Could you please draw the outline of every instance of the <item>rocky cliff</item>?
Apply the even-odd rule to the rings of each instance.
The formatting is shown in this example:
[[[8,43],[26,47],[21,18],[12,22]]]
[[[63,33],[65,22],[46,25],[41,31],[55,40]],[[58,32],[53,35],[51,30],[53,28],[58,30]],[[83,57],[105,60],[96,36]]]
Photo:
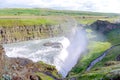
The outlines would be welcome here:
[[[62,34],[62,30],[60,25],[41,25],[37,26],[36,25],[32,26],[19,26],[9,27],[1,26],[0,29],[0,42],[1,44],[6,43],[11,43],[16,42],[29,40],[38,39],[50,37],[57,36],[61,34]]]
[[[56,69],[54,69],[56,68],[50,65],[45,64],[41,62],[39,62],[35,63],[30,60],[29,60],[25,58],[10,58],[5,55],[5,53],[4,49],[0,44],[0,80],[4,80],[2,79],[7,80],[46,80],[41,78],[41,77],[45,77],[45,75],[50,77],[54,80],[55,78],[55,80],[59,78],[60,78],[59,74],[58,74]],[[58,76],[54,76],[54,74],[56,75]],[[42,75],[42,76],[40,75],[41,73]]]
[[[120,27],[120,23],[111,23],[107,21],[98,20],[96,21],[89,26],[96,31],[103,33],[106,33],[111,30],[115,29],[119,29]]]

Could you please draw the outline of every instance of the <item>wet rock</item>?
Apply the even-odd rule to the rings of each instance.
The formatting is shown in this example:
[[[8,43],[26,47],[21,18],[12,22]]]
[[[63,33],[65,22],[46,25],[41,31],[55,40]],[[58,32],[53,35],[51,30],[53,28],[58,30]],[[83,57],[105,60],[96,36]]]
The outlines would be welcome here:
[[[19,63],[19,65],[23,66],[27,66],[25,65],[32,63],[32,61],[24,58],[25,59],[21,58],[17,58],[17,63]]]
[[[44,46],[52,46],[52,42],[47,42],[42,45]]]
[[[116,58],[117,61],[120,61],[120,56],[119,54]]]
[[[61,43],[56,42],[54,43],[53,43],[52,47],[55,48],[62,48],[63,47]]]
[[[62,44],[58,42],[47,42],[42,45],[45,46],[46,46],[54,48],[62,48]]]

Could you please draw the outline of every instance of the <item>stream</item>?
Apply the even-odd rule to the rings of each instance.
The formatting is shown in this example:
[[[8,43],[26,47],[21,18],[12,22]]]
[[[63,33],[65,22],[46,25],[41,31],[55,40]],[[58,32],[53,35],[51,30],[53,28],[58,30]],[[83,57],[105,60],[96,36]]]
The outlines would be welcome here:
[[[117,46],[120,46],[120,44],[116,44],[118,45],[114,45],[105,51],[102,53],[104,54],[102,54],[91,62],[88,66],[86,70],[86,71],[90,71],[90,70],[94,65],[102,60],[109,52],[111,50]]]

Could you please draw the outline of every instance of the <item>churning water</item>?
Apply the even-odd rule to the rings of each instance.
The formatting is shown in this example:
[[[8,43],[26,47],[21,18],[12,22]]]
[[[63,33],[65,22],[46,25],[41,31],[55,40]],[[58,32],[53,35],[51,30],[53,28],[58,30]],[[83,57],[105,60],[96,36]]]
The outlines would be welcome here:
[[[87,41],[86,42],[86,38],[84,30],[76,29],[71,32],[72,34],[68,37],[57,37],[45,39],[37,40],[28,41],[16,43],[8,44],[3,45],[5,49],[6,53],[7,56],[12,57],[22,57],[30,59],[35,62],[40,61],[42,61],[49,64],[55,65],[57,70],[58,70],[60,74],[61,73],[64,78],[67,74],[77,62],[77,61],[79,58],[82,52],[85,50]],[[51,43],[57,43],[52,45],[51,44]],[[58,43],[60,44],[57,44]]]

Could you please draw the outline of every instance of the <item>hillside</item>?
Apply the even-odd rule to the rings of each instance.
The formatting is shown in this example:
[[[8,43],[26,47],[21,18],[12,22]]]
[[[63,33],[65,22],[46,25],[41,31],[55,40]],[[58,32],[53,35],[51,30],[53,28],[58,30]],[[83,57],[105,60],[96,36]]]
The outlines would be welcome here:
[[[120,30],[119,31],[120,27],[119,23],[111,23],[107,21],[103,21],[99,20],[97,21],[96,21],[89,26],[87,26],[86,30],[88,33],[89,43],[88,50],[84,56],[79,59],[81,60],[79,60],[77,65],[72,69],[68,76],[69,77],[76,77],[77,80],[95,80],[93,79],[100,80],[112,80],[110,79],[114,80],[118,80],[120,79],[119,72],[119,67],[120,69],[119,64],[120,64],[119,61],[120,49],[120,45],[114,47],[114,45],[120,44],[120,32],[119,34]],[[86,71],[87,67],[89,66],[92,61],[96,59],[104,53],[105,51],[107,55],[105,55],[105,57],[101,60],[97,62],[98,63],[94,65],[90,70],[91,71]],[[105,50],[110,50],[108,51]]]

